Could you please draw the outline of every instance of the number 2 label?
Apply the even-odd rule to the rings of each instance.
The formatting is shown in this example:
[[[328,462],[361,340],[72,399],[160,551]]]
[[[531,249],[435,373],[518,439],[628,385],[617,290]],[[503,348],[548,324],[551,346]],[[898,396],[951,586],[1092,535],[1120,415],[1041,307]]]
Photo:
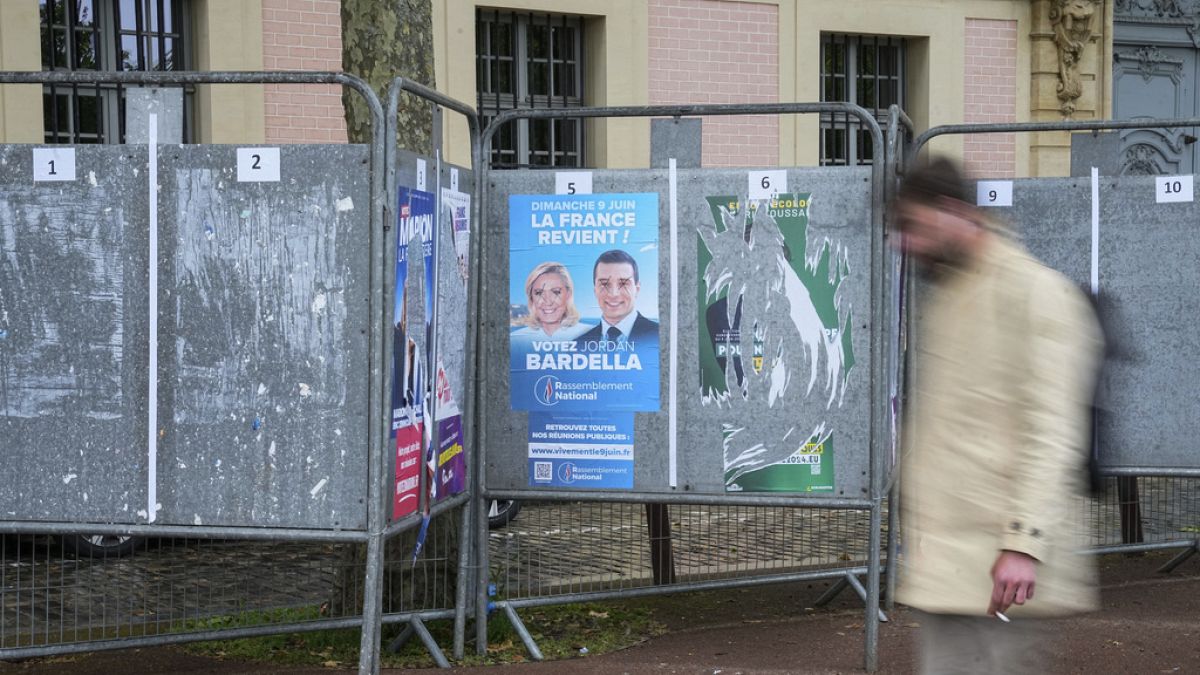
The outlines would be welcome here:
[[[271,148],[237,148],[237,182],[280,182],[280,151],[278,147]]]

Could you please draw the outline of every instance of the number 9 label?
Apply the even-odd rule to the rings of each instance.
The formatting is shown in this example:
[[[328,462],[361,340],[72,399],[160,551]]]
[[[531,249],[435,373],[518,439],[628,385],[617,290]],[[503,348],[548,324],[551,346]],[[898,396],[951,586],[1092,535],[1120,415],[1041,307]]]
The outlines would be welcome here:
[[[1013,181],[979,181],[977,185],[977,195],[976,202],[978,206],[1012,207]]]

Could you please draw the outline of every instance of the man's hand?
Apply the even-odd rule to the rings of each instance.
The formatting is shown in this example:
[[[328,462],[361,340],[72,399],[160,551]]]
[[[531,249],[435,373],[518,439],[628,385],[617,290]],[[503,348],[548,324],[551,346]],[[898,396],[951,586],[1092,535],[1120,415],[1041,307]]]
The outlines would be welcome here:
[[[1004,549],[997,558],[991,570],[993,589],[990,603],[987,611],[988,615],[1006,611],[1013,604],[1021,605],[1033,598],[1036,578],[1036,559],[1026,554]]]

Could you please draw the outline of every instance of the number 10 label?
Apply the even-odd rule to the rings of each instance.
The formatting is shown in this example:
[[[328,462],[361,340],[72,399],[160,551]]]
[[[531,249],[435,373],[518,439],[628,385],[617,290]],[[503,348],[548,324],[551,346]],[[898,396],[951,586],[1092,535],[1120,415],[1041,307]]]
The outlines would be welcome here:
[[[1156,203],[1187,202],[1194,202],[1193,183],[1193,175],[1174,176],[1156,177]]]
[[[278,147],[272,148],[237,148],[237,182],[280,182],[280,152]]]

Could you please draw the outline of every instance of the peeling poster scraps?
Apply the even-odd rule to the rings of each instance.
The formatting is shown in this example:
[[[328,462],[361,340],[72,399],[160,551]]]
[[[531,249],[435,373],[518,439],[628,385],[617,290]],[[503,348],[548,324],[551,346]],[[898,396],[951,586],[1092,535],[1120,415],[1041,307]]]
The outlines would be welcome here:
[[[721,418],[726,491],[809,492],[834,490],[834,429],[827,423],[828,411],[841,406],[855,362],[851,337],[852,306],[843,299],[842,284],[851,274],[846,249],[837,242],[812,235],[809,229],[810,193],[782,193],[769,199],[743,200],[735,196],[708,196],[712,224],[698,227],[700,389],[703,403]],[[761,424],[775,410],[784,424]]]

